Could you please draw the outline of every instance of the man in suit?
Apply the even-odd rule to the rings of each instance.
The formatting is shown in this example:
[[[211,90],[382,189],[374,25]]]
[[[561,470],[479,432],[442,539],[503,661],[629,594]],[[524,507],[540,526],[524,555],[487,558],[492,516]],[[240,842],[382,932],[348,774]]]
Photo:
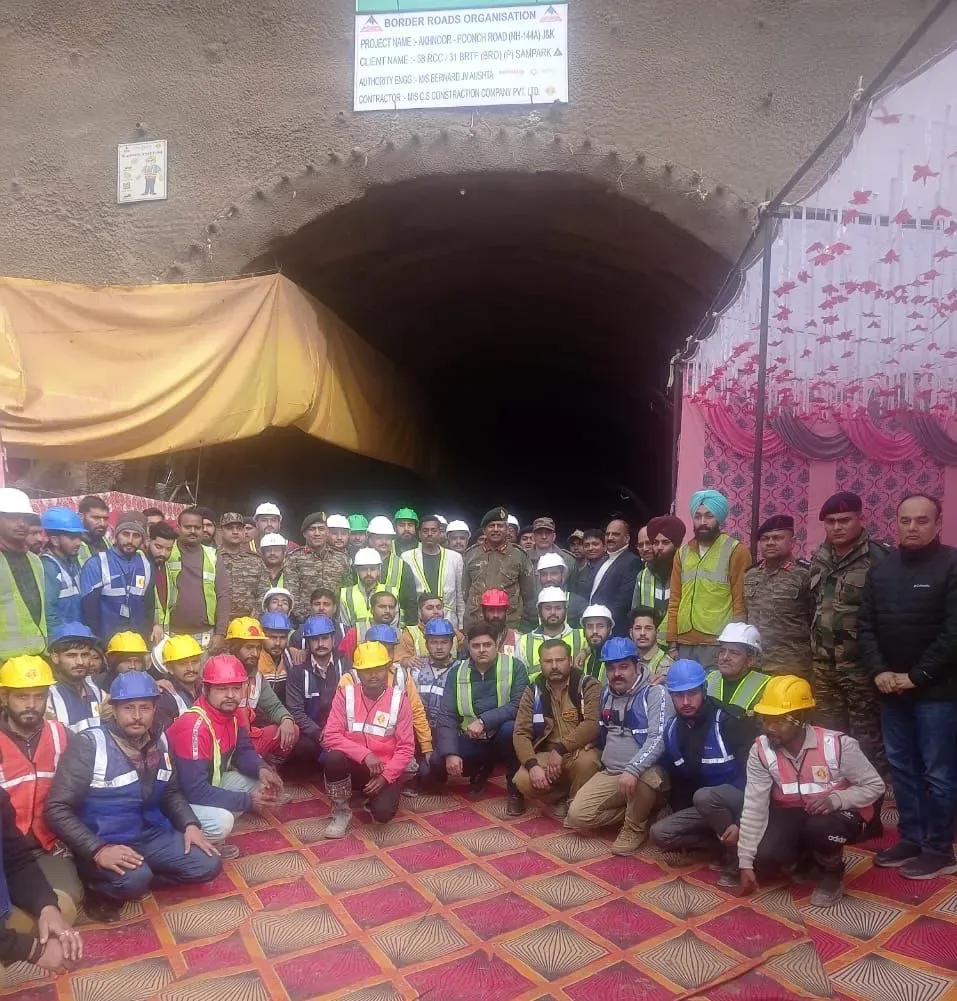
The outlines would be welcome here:
[[[606,556],[595,574],[588,603],[603,605],[611,611],[615,623],[614,635],[626,635],[628,627],[628,615],[637,577],[642,567],[642,561],[630,550],[631,534],[630,526],[623,519],[614,518],[608,524],[605,531]]]

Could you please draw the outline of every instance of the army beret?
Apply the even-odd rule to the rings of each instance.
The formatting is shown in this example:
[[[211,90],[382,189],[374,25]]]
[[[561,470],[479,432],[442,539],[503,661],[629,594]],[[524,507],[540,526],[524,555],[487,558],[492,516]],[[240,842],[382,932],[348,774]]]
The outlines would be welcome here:
[[[507,521],[508,513],[504,507],[499,506],[488,511],[483,517],[481,521],[481,527],[484,528],[491,522],[500,521],[504,522]]]
[[[324,512],[320,511],[310,513],[303,521],[301,527],[301,531],[304,535],[307,529],[316,524],[326,525],[326,516]]]
[[[770,517],[763,522],[758,530],[758,538],[769,532],[775,531],[794,530],[794,521],[793,517],[783,514],[778,514]]]
[[[847,513],[862,513],[862,501],[860,496],[850,491],[839,491],[831,496],[825,501],[820,510],[819,518],[820,522],[831,515]]]

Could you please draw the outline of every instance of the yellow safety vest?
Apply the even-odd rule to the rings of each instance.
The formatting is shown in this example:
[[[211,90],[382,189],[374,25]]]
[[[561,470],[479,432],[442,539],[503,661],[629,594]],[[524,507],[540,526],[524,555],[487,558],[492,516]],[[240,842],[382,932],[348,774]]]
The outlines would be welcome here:
[[[462,661],[456,669],[456,708],[461,721],[461,730],[465,731],[470,723],[476,719],[472,697],[471,675],[472,667],[470,661]],[[500,653],[495,667],[497,687],[497,707],[503,707],[511,701],[511,690],[514,668],[514,658]]]
[[[203,545],[202,585],[207,620],[211,627],[215,627],[217,603],[216,590],[215,586],[217,554],[214,548]],[[167,603],[161,614],[161,624],[168,629],[171,615],[176,606],[178,597],[177,583],[182,567],[181,556],[177,541],[175,542],[165,567],[167,579]]]
[[[400,556],[393,551],[392,555],[389,558],[387,566],[384,566],[385,574],[383,584],[383,588],[396,596],[397,600],[402,579],[403,568],[405,565]]]
[[[213,772],[211,785],[218,787],[221,785],[222,761],[222,752],[211,721],[203,709],[197,705],[193,705],[185,712],[195,714],[203,720],[209,730],[212,740],[212,758]],[[232,721],[238,737],[238,722],[234,717]]]
[[[558,637],[547,637],[537,631],[518,636],[516,648],[517,653],[525,663],[528,669],[530,681],[540,673],[538,661],[541,647],[546,639],[560,639],[571,647],[571,653],[573,660],[584,648],[586,643],[583,631],[574,629],[566,624],[565,631]]]
[[[42,654],[46,649],[47,641],[45,579],[42,560],[34,554],[27,552],[29,566],[37,583],[41,606],[39,626],[34,620],[15,581],[8,562],[5,558],[0,559],[0,661],[4,661],[14,656],[26,654]]]
[[[732,697],[728,699],[725,694],[725,680],[719,671],[715,669],[707,673],[707,694],[725,704],[735,706],[750,713],[771,677],[758,671],[750,671],[739,683]]]
[[[733,610],[729,571],[732,552],[741,543],[721,533],[705,554],[703,559],[699,559],[698,553],[687,544],[683,545],[680,553],[682,580],[681,597],[678,611],[677,632],[679,636],[694,631],[707,635],[717,636],[731,619]]]
[[[368,624],[371,620],[371,612],[365,591],[361,584],[357,584],[350,587],[340,589],[339,604],[346,614],[342,617],[345,626]],[[372,594],[383,592],[389,590],[381,583],[377,583],[374,588]]]

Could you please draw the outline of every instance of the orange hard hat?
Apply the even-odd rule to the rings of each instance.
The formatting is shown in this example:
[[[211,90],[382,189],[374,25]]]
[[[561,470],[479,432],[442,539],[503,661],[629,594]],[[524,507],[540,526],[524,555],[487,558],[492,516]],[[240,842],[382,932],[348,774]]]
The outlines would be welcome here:
[[[509,604],[509,599],[507,594],[504,590],[496,588],[486,590],[481,596],[481,607],[489,607],[508,608]]]

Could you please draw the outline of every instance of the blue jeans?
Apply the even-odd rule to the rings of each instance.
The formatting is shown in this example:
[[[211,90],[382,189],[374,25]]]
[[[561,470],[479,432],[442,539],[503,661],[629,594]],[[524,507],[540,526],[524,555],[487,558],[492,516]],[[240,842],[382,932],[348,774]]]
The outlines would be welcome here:
[[[510,720],[500,726],[491,739],[483,740],[473,740],[461,732],[458,736],[457,755],[462,758],[464,775],[471,776],[482,766],[493,766],[499,763],[505,763],[508,789],[510,793],[514,792],[513,779],[519,765],[515,754],[512,737],[514,728],[514,721]],[[444,759],[434,752],[429,763],[430,779],[442,781],[447,777]]]
[[[128,846],[143,856],[144,861],[138,868],[125,872],[122,876],[97,866],[91,861],[77,858],[77,869],[86,887],[95,893],[114,901],[127,901],[145,896],[152,886],[157,886],[207,882],[215,878],[223,868],[220,856],[209,856],[194,846],[186,855],[183,833],[169,829],[152,828],[148,830],[139,838],[128,842]]]
[[[899,697],[883,698],[881,708],[885,748],[891,771],[899,817],[898,828],[900,839],[933,854],[952,858],[957,780],[957,758],[954,753],[954,734],[957,727],[957,703],[944,701],[920,701]]]

